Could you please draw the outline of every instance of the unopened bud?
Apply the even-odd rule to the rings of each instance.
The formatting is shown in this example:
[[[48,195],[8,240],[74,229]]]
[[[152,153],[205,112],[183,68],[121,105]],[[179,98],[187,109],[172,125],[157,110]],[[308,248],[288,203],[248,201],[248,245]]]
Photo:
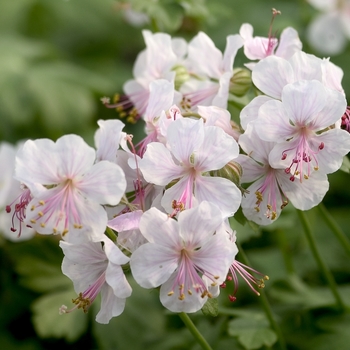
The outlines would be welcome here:
[[[241,165],[236,162],[232,161],[228,162],[223,168],[220,169],[215,171],[213,175],[216,176],[220,177],[225,178],[236,184],[237,187],[241,189],[241,182],[240,182],[242,175],[242,169]]]
[[[243,96],[247,93],[250,88],[252,84],[251,76],[251,72],[247,69],[243,68],[235,68],[233,71],[233,75],[230,81],[230,93],[234,95],[239,97]]]
[[[189,80],[190,76],[185,66],[177,65],[172,68],[172,71],[175,71],[176,75],[175,76],[175,90],[179,90],[182,85],[187,81]]]

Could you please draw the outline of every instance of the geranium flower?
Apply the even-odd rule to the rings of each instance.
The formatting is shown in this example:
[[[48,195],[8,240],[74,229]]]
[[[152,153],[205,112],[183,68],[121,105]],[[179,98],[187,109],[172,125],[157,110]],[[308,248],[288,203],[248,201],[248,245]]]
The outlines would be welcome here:
[[[187,60],[189,73],[194,77],[181,86],[180,91],[184,96],[183,105],[184,109],[190,109],[195,106],[200,105],[208,106],[212,105],[226,109],[229,94],[230,80],[233,75],[233,65],[236,54],[243,44],[243,40],[238,34],[228,36],[226,40],[226,48],[223,55],[220,50],[216,48],[212,40],[204,33],[201,32],[195,37],[194,37],[188,45],[188,55]]]
[[[196,312],[203,306],[207,299],[211,297],[210,288],[220,285],[225,279],[229,268],[237,252],[236,244],[231,242],[227,233],[220,230],[216,231],[221,225],[223,221],[218,208],[207,202],[202,202],[198,207],[181,212],[177,221],[155,208],[148,210],[142,217],[140,223],[141,232],[149,242],[141,246],[133,253],[130,263],[132,273],[136,281],[144,288],[154,288],[160,286],[160,300],[165,307],[174,312]]]
[[[129,258],[123,254],[115,244],[105,236],[102,242],[89,242],[81,244],[72,244],[64,241],[60,241],[60,245],[65,255],[62,264],[62,272],[73,281],[75,291],[78,293],[78,297],[72,301],[76,306],[69,310],[64,304],[60,309],[60,314],[71,312],[78,308],[82,308],[86,313],[97,296],[101,292],[101,308],[96,317],[96,321],[100,323],[108,323],[112,317],[120,315],[123,311],[125,306],[126,298],[131,295],[132,290],[124,274],[121,266],[129,262]]]
[[[162,206],[170,213],[174,208],[174,203],[187,209],[193,207],[196,202],[209,201],[219,206],[224,217],[233,215],[240,205],[241,193],[235,184],[224,178],[207,176],[210,171],[220,169],[233,159],[238,156],[238,146],[235,140],[224,132],[221,128],[213,126],[204,126],[202,121],[185,118],[177,120],[170,124],[167,134],[167,148],[163,144],[156,142],[149,144],[143,158],[140,162],[140,168],[146,180],[157,185],[164,186],[168,185],[172,180],[178,181],[165,191],[162,201]]]
[[[33,197],[27,208],[26,223],[42,234],[61,234],[67,241],[76,242],[91,240],[96,241],[101,240],[107,223],[107,214],[101,204],[117,205],[124,193],[126,185],[124,173],[119,166],[108,161],[101,161],[95,164],[96,151],[87,145],[82,138],[76,135],[67,135],[58,139],[56,143],[48,139],[31,140],[27,141],[17,154],[16,163],[16,178],[27,186]]]
[[[274,100],[268,101],[259,108],[259,115],[254,125],[260,138],[265,141],[276,142],[269,156],[269,161],[272,167],[285,169],[286,173],[290,174],[290,178],[293,182],[296,176],[300,181],[309,178],[313,171],[317,170],[323,174],[333,173],[341,167],[343,156],[350,151],[350,135],[344,130],[329,127],[340,120],[346,109],[346,100],[340,92],[325,87],[318,81],[303,81],[286,85],[283,89],[281,101]]]

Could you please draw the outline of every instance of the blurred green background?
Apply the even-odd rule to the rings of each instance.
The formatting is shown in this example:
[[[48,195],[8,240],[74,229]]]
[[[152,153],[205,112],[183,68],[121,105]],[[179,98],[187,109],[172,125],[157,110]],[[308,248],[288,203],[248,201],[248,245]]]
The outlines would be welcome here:
[[[224,49],[227,35],[237,33],[242,23],[247,22],[253,25],[255,35],[267,36],[273,7],[281,11],[282,15],[275,20],[274,29],[278,34],[289,25],[298,30],[305,52],[313,53],[305,39],[306,27],[317,12],[305,1],[282,0],[137,0],[126,2],[110,0],[0,0],[0,141],[16,142],[23,139],[44,137],[56,139],[66,133],[77,133],[92,145],[97,120],[117,118],[117,114],[101,105],[100,98],[122,91],[123,82],[132,77],[132,67],[137,54],[145,47],[141,32],[142,28],[157,29],[189,40],[200,30],[205,31],[220,49]],[[154,350],[181,349],[199,349],[177,315],[171,314],[162,308],[156,291],[143,290],[132,283],[135,292],[127,301],[125,312],[108,325],[100,325],[93,321],[100,302],[95,302],[87,315],[79,311],[63,316],[58,316],[58,308],[63,304],[70,305],[70,299],[76,297],[71,282],[59,271],[62,257],[57,238],[40,236],[26,242],[12,243],[0,237],[0,348],[6,350],[18,349],[25,350],[60,349],[150,349]],[[337,309],[322,274],[313,259],[294,209],[289,207],[277,222],[264,230],[234,222],[239,240],[255,268],[271,276],[265,290],[275,317],[282,330],[288,349],[350,349],[350,314]],[[215,349],[253,349],[280,348],[275,333],[269,325],[260,301],[242,282],[235,303],[229,303],[227,296],[233,289],[232,285],[219,297],[220,317],[201,316],[201,311],[191,317]],[[323,220],[318,208],[307,213],[323,257],[334,275],[341,294],[349,307],[350,285],[350,270],[349,257]],[[329,176],[331,189],[323,202],[349,238],[350,191],[349,174],[339,172]],[[346,94],[350,95],[350,48],[331,59],[344,70],[343,86]],[[137,27],[129,23],[125,12],[130,7],[148,14],[150,21]],[[142,125],[127,125],[128,132],[142,135]],[[242,66],[246,61],[240,51],[234,67]]]

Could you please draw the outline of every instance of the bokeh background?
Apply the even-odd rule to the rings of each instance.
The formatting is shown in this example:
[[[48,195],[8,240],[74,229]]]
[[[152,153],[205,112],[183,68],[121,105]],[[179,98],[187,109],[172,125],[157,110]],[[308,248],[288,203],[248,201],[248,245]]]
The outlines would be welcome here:
[[[241,24],[247,22],[253,25],[255,35],[268,36],[272,7],[283,13],[275,19],[273,30],[278,35],[288,25],[298,30],[305,51],[323,57],[323,53],[314,51],[306,39],[307,27],[318,13],[307,1],[283,0],[141,0],[128,1],[102,0],[0,0],[0,140],[15,144],[21,140],[46,137],[54,140],[67,133],[79,134],[92,145],[97,120],[118,118],[116,112],[103,106],[99,99],[122,91],[123,82],[132,77],[132,66],[137,55],[144,47],[141,29],[160,30],[189,40],[200,30],[205,31],[220,49],[224,49],[227,35],[238,33]],[[177,315],[166,311],[160,304],[157,291],[143,290],[133,283],[134,292],[121,316],[112,320],[109,325],[100,325],[93,321],[99,305],[97,299],[87,315],[79,311],[59,317],[58,308],[63,304],[69,305],[75,295],[71,281],[60,272],[62,256],[57,237],[37,236],[26,242],[11,242],[0,235],[0,348],[5,350],[84,349],[122,350],[139,349],[165,350],[170,349],[200,349]],[[240,242],[253,267],[270,276],[265,292],[288,349],[350,349],[350,314],[338,310],[324,278],[314,261],[294,209],[288,207],[279,220],[263,230],[257,227],[232,221]],[[261,300],[241,282],[235,303],[229,303],[227,296],[233,289],[233,284],[223,291],[219,301],[220,315],[216,317],[203,316],[201,312],[190,316],[215,349],[280,349],[280,344],[265,315]],[[349,256],[327,226],[319,209],[315,208],[307,213],[322,256],[334,275],[341,295],[350,308],[350,271]],[[323,203],[350,239],[350,175],[344,172],[329,175],[330,189]],[[348,98],[350,93],[350,46],[330,59],[344,70],[343,86]],[[141,137],[143,130],[143,124],[127,125],[127,131]],[[247,61],[241,51],[236,58],[235,67],[240,67]],[[135,9],[143,14],[137,16],[129,10]],[[231,108],[232,116],[238,116],[238,110]],[[0,164],[0,171],[6,168],[6,164]]]

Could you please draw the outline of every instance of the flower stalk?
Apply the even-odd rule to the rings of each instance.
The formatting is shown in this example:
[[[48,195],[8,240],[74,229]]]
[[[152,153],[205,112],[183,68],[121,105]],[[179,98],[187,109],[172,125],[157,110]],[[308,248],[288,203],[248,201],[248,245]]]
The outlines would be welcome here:
[[[334,234],[339,241],[346,252],[350,255],[350,242],[346,235],[345,235],[343,231],[335,220],[331,215],[323,203],[321,202],[318,206],[318,208],[325,222],[330,229]]]
[[[190,318],[187,313],[182,312],[178,314],[180,315],[179,316],[188,329],[194,337],[203,350],[212,350],[212,348],[203,336],[199,331]]]
[[[305,233],[307,239],[313,255],[319,267],[327,281],[333,295],[336,301],[338,308],[344,311],[346,307],[338,291],[336,282],[335,282],[334,278],[329,269],[321,257],[321,255],[317,247],[315,239],[312,233],[311,227],[306,215],[303,211],[297,210],[298,215],[304,229]]]

